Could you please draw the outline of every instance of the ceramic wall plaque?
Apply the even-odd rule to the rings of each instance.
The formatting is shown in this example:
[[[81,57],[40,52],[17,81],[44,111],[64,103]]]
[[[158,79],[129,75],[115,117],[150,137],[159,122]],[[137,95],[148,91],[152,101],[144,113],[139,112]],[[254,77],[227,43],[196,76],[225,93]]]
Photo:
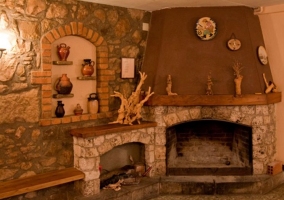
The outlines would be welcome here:
[[[196,24],[196,32],[198,37],[202,40],[210,40],[214,38],[217,32],[217,30],[216,23],[209,17],[203,17],[199,19]]]

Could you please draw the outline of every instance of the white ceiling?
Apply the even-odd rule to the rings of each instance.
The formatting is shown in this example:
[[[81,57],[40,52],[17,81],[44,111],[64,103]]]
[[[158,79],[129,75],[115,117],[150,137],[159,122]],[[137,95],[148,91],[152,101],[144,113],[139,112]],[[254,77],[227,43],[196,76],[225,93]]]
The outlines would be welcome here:
[[[129,8],[133,8],[142,10],[151,11],[158,10],[166,8],[181,7],[198,7],[221,6],[245,6],[254,8],[264,6],[271,6],[275,5],[284,4],[284,0],[81,0],[84,1],[96,3],[116,6]]]

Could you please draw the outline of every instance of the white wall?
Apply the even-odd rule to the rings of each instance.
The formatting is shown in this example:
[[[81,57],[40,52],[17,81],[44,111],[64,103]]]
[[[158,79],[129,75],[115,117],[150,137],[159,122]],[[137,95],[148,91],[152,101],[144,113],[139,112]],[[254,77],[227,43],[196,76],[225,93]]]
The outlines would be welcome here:
[[[284,83],[284,4],[281,5],[264,7],[262,11],[259,15],[260,22],[262,30],[266,48],[274,82],[277,86],[277,89],[283,93]],[[276,139],[277,137],[276,145],[277,145],[276,149],[277,153],[275,158],[283,162],[284,164],[284,122],[283,124],[284,118],[284,100],[282,97],[282,102],[276,104]]]

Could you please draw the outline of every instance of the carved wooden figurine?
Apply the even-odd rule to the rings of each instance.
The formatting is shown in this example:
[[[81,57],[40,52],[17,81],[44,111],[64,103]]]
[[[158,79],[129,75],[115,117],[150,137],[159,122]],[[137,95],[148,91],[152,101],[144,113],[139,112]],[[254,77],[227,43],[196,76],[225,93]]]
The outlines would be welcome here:
[[[167,78],[167,85],[166,90],[168,95],[177,95],[177,93],[174,93],[170,90],[172,90],[172,82],[171,75],[168,75]]]
[[[135,92],[132,92],[131,96],[127,99],[120,93],[115,91],[115,94],[110,96],[119,97],[121,100],[121,104],[119,109],[118,110],[118,116],[116,121],[110,122],[110,124],[117,123],[123,124],[127,124],[132,125],[136,120],[140,125],[140,121],[142,117],[141,114],[141,110],[143,106],[143,105],[154,93],[155,92],[151,92],[151,87],[149,87],[149,88],[144,99],[140,101],[141,86],[143,85],[145,80],[148,76],[144,73],[139,72],[140,76],[140,81],[137,87],[136,88]]]
[[[213,95],[213,92],[212,87],[213,83],[211,77],[211,73],[209,73],[209,75],[207,77],[207,84],[206,95]]]
[[[271,81],[270,80],[268,84],[266,77],[264,72],[263,74],[263,78],[266,86],[265,94],[266,92],[266,94],[272,92],[277,92],[276,85]]]

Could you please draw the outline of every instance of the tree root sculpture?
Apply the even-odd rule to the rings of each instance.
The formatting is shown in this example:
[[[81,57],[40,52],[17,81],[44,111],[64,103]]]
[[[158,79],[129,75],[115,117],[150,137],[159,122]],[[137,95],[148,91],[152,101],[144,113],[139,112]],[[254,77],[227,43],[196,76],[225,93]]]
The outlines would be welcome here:
[[[139,71],[140,77],[140,81],[136,88],[135,92],[133,92],[127,100],[121,93],[114,91],[114,94],[112,95],[111,96],[120,98],[121,102],[120,108],[118,110],[118,115],[117,120],[109,123],[110,124],[120,123],[121,124],[127,124],[132,125],[136,120],[140,125],[140,120],[142,119],[141,112],[143,105],[154,93],[155,92],[151,92],[151,87],[149,87],[145,97],[142,101],[140,98],[141,88],[147,76],[146,74]]]

